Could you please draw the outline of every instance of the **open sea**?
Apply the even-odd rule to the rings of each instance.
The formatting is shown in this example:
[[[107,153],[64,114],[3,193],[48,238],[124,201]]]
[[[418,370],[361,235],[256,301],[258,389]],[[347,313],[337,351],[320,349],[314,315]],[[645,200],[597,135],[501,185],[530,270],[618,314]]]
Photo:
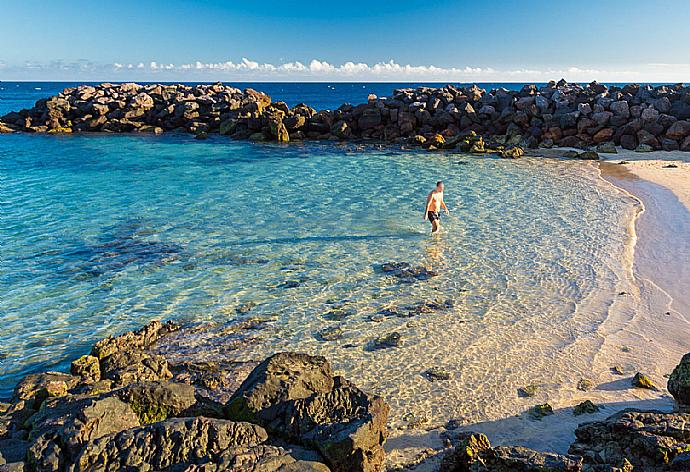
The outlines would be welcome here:
[[[360,387],[382,395],[399,411],[426,412],[436,419],[459,414],[479,419],[511,412],[516,388],[536,380],[555,385],[585,377],[601,342],[598,330],[626,273],[627,225],[635,211],[631,199],[600,178],[598,168],[589,162],[531,158],[510,161],[455,153],[432,153],[320,143],[282,145],[235,142],[219,135],[200,142],[187,135],[58,135],[0,134],[0,199],[2,203],[0,284],[0,397],[9,395],[15,383],[28,372],[68,369],[70,360],[86,352],[95,340],[137,327],[155,318],[221,324],[257,317],[270,320],[260,342],[246,346],[237,358],[255,359],[285,348],[322,354]],[[265,84],[247,84],[291,105],[304,101],[317,109],[364,101],[369,93],[384,95],[402,84]],[[25,107],[72,84],[0,82],[0,114]],[[438,179],[444,180],[451,216],[442,218],[443,233],[432,237],[422,215],[426,196]],[[380,264],[395,261],[424,266],[438,274],[425,280],[403,280],[381,272]],[[401,346],[372,351],[373,339],[395,332],[401,336]],[[422,374],[432,366],[452,373],[448,382],[431,382]],[[339,334],[326,341],[321,333]]]

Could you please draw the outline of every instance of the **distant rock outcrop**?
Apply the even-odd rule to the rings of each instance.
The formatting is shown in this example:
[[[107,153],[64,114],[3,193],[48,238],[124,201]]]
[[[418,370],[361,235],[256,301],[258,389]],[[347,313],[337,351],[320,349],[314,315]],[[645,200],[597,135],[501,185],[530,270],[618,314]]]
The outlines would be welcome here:
[[[371,96],[367,102],[358,105],[344,104],[335,110],[316,110],[304,104],[290,108],[283,102],[275,102],[266,94],[250,89],[242,90],[219,83],[211,85],[105,84],[66,89],[56,96],[38,101],[32,109],[9,113],[0,119],[0,134],[15,131],[55,133],[91,132],[130,132],[161,133],[169,131],[191,132],[201,139],[212,133],[256,141],[287,142],[297,140],[369,140],[436,149],[456,149],[474,153],[497,152],[501,157],[516,158],[522,155],[522,148],[562,146],[598,149],[610,153],[616,144],[626,149],[647,150],[690,151],[690,88],[682,84],[657,86],[630,84],[623,86],[607,86],[594,82],[584,86],[562,80],[541,86],[525,85],[518,92],[500,88],[487,91],[476,86],[431,88],[427,87],[395,89],[389,97]]]

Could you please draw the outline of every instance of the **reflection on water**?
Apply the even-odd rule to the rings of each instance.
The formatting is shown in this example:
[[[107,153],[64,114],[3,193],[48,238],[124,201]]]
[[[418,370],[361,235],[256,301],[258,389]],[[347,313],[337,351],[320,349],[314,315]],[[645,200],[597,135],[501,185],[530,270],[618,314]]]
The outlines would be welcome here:
[[[96,339],[136,327],[154,317],[212,323],[222,332],[227,323],[262,322],[246,341],[210,350],[212,357],[226,356],[227,360],[256,360],[277,350],[297,350],[326,355],[336,367],[363,388],[382,394],[393,406],[395,424],[409,413],[438,421],[451,417],[482,418],[515,412],[515,388],[532,383],[549,385],[585,376],[599,344],[595,329],[607,315],[607,304],[623,271],[619,261],[626,235],[617,226],[631,214],[631,204],[599,180],[590,163],[532,159],[510,161],[470,156],[366,150],[357,153],[318,144],[286,147],[232,142],[217,137],[201,143],[187,137],[77,136],[57,140],[50,136],[5,136],[0,151],[0,170],[4,176],[3,257],[0,280],[4,295],[0,300],[0,384],[5,394],[23,373],[40,369],[65,368]],[[441,177],[446,184],[446,198],[453,213],[443,219],[443,233],[432,237],[421,213],[427,193]],[[450,380],[431,381],[423,373],[434,367],[450,373]],[[408,263],[401,272],[379,270],[387,262]]]

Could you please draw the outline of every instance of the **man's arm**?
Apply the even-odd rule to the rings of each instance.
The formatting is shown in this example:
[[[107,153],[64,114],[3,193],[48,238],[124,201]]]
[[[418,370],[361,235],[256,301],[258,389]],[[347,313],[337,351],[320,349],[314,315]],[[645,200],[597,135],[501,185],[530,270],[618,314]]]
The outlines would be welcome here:
[[[429,193],[427,197],[427,199],[424,212],[423,219],[425,221],[427,220],[428,216],[429,207],[430,207],[432,200],[432,193]]]
[[[446,214],[449,214],[449,210],[445,203],[445,202],[442,198],[441,203],[441,205],[445,211]]]

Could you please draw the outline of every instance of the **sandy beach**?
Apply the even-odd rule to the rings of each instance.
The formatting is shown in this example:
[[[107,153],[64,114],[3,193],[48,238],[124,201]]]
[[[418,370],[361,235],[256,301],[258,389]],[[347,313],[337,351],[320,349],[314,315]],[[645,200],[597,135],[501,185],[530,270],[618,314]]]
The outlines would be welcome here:
[[[608,160],[598,163],[602,177],[638,203],[639,209],[628,230],[630,238],[629,275],[609,308],[609,317],[597,330],[601,345],[592,367],[591,379],[596,387],[584,393],[573,386],[562,385],[554,392],[548,392],[548,402],[554,407],[554,414],[536,421],[527,413],[494,421],[461,426],[457,431],[474,431],[486,434],[493,444],[524,446],[539,450],[566,453],[570,444],[575,440],[574,431],[581,422],[602,420],[625,408],[652,409],[669,412],[673,410],[673,399],[665,388],[668,375],[690,345],[690,302],[685,291],[690,284],[690,242],[687,237],[690,232],[690,156],[681,152],[661,152],[641,153],[619,150],[618,154],[603,155]],[[414,471],[437,471],[444,437],[452,437],[456,432],[440,428],[427,431],[395,431],[386,446],[388,466],[392,468],[420,460]],[[630,380],[634,373],[640,371],[650,376],[660,390],[654,391],[632,388]],[[588,399],[601,407],[600,411],[592,415],[573,416],[572,406]],[[623,367],[624,375],[616,374],[612,367]]]

